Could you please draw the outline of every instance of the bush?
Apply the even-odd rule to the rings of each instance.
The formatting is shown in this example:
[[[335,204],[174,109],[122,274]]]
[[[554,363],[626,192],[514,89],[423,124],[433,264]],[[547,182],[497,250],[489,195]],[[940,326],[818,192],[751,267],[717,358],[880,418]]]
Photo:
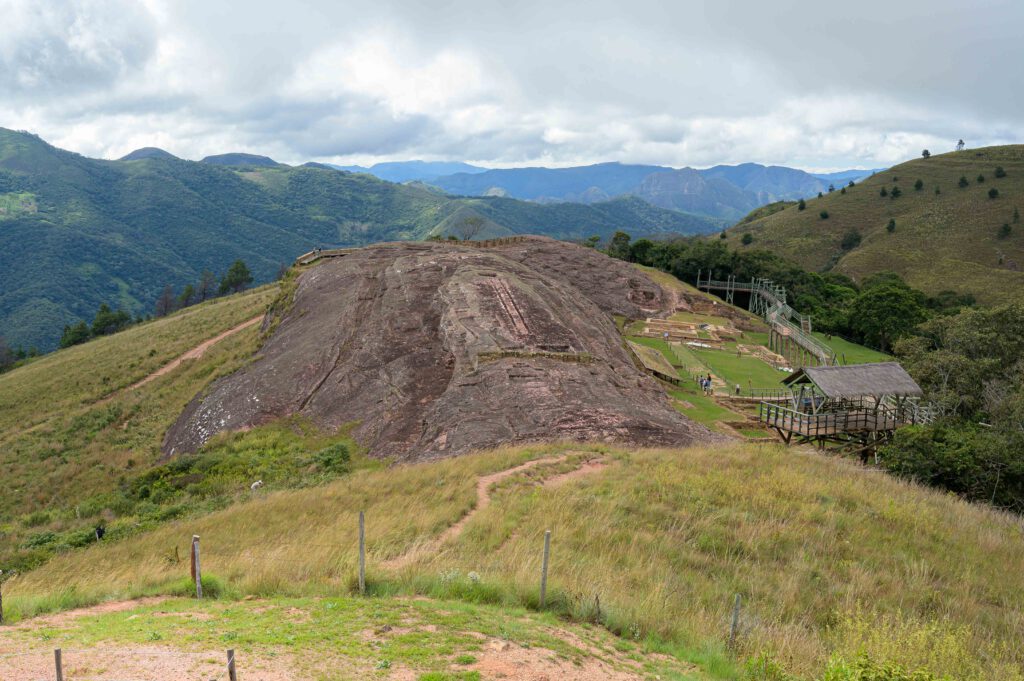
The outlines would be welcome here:
[[[962,188],[968,187],[969,183],[965,176],[961,176],[961,177],[958,182],[958,186]]]
[[[802,211],[806,208],[806,204],[805,199],[801,198],[798,203],[797,208],[798,206],[798,210]]]
[[[847,251],[851,250],[859,245],[860,245],[862,238],[859,232],[855,230],[851,230],[845,234],[841,242],[841,246],[842,250]]]
[[[893,663],[880,664],[872,661],[866,657],[861,657],[851,662],[847,662],[841,659],[832,659],[821,681],[946,681],[950,677],[938,677],[928,671],[915,671],[911,672]]]
[[[936,185],[934,192],[937,195],[941,194],[941,191],[939,187],[937,186]]]
[[[882,187],[879,192],[880,196],[882,197],[886,197],[888,196],[888,192],[886,188]]]
[[[752,233],[746,232],[742,237],[740,242],[744,245],[748,245],[752,243],[754,239]]]
[[[995,178],[1002,178],[1006,177],[1006,172],[1002,166],[997,166],[994,172]]]
[[[918,178],[915,182],[914,187],[916,191],[920,191],[922,190],[924,185],[923,180],[919,179]]]
[[[979,174],[976,179],[979,184],[985,182],[985,178],[983,174]]]
[[[895,220],[894,219],[890,219],[886,227],[887,231],[891,233],[895,232],[896,224]]]
[[[723,230],[720,234],[720,239],[727,239],[727,235],[726,231]]]
[[[990,199],[994,199],[998,197],[999,195],[999,190],[994,187],[988,191],[988,195]]]
[[[889,196],[893,199],[895,199],[901,196],[902,192],[899,188],[899,187],[894,186],[891,191]]]
[[[1008,223],[1004,223],[997,231],[997,237],[1000,239],[1004,239],[1010,235],[1012,231],[1011,227]]]
[[[823,210],[819,213],[820,219],[829,219],[829,214],[827,210]]]

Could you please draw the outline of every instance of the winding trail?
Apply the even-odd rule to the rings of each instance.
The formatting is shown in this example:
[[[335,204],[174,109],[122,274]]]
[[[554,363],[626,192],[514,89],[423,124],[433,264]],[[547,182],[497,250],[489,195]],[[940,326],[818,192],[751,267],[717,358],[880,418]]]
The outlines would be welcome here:
[[[201,358],[209,348],[228,337],[258,323],[263,319],[264,315],[260,314],[198,345],[125,389],[127,391],[134,390],[174,370],[185,361]]]
[[[479,477],[477,481],[477,503],[470,511],[436,537],[423,543],[415,544],[405,552],[380,564],[383,569],[396,570],[411,564],[424,555],[436,551],[445,543],[460,536],[468,523],[472,518],[490,505],[493,486],[512,476],[543,464],[554,464],[563,462],[573,455],[582,452],[568,452],[563,455],[532,460],[511,468]],[[604,469],[608,465],[605,461],[591,459],[581,462],[580,466],[570,471],[554,475],[541,481],[542,486],[553,486]]]

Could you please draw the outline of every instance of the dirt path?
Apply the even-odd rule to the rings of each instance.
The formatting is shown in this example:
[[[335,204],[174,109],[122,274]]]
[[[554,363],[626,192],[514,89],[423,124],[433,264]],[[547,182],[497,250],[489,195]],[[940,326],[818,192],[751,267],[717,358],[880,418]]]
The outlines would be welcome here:
[[[129,386],[125,390],[134,390],[174,370],[185,361],[201,358],[209,348],[228,337],[260,322],[265,316],[261,314],[238,325],[202,343],[158,369],[139,381]]]
[[[532,460],[512,468],[479,477],[477,483],[477,502],[474,508],[436,537],[424,543],[416,544],[403,554],[381,563],[381,567],[392,570],[400,569],[413,563],[423,555],[436,552],[443,544],[460,536],[467,524],[472,518],[490,505],[493,486],[510,477],[540,465],[564,462],[569,456],[579,452],[568,452],[560,456]],[[590,474],[608,466],[605,462],[598,460],[584,461],[581,466],[571,471],[554,475],[541,481],[544,486],[552,486]]]

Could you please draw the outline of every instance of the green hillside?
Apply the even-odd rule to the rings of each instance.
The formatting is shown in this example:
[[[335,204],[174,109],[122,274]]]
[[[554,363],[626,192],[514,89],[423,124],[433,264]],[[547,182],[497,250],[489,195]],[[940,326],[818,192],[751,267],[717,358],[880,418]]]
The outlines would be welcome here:
[[[570,204],[542,206],[512,200],[456,199],[418,188],[385,182],[368,175],[347,173],[321,167],[291,167],[279,165],[221,165],[180,160],[170,156],[144,152],[138,160],[100,161],[52,147],[33,135],[0,129],[0,335],[12,346],[53,349],[64,325],[91,318],[100,303],[123,307],[133,314],[149,314],[165,284],[178,289],[197,280],[204,268],[221,274],[234,259],[244,259],[260,282],[270,280],[281,265],[315,246],[356,245],[385,240],[420,239],[445,230],[460,236],[461,222],[449,218],[469,206],[492,222],[490,235],[527,232],[562,238],[607,237],[625,225],[646,234],[688,234],[718,230],[717,221],[655,208],[641,202],[619,201],[589,206]]]
[[[598,628],[593,637],[649,667],[641,678],[762,680],[822,679],[826,667],[850,663],[860,657],[963,679],[1020,681],[1019,621],[1024,591],[1022,572],[1004,568],[1024,562],[1019,518],[808,450],[736,442],[674,451],[540,443],[416,465],[387,468],[366,458],[342,432],[322,434],[301,421],[278,422],[215,439],[195,455],[164,460],[159,449],[163,433],[189,399],[217,377],[249,362],[262,337],[259,326],[246,327],[210,347],[203,356],[137,385],[183,353],[288,300],[272,286],[208,303],[52,354],[0,376],[0,473],[9,484],[0,501],[0,569],[19,573],[4,584],[4,612],[15,621],[50,611],[142,595],[188,595],[187,545],[193,533],[202,536],[206,593],[220,602],[192,607],[179,599],[161,608],[217,620],[188,639],[198,651],[228,642],[251,657],[269,649],[284,655],[320,646],[323,627],[417,626],[424,630],[378,647],[345,646],[336,653],[361,668],[389,659],[423,673],[456,673],[452,656],[475,654],[461,632],[476,631],[527,646],[551,647],[551,639]],[[147,642],[169,652],[181,637],[155,620],[142,602],[127,616],[104,615],[0,633],[0,651],[44,650],[55,639],[74,649]],[[356,513],[366,511],[369,602],[355,602]],[[547,615],[523,614],[538,608],[539,549],[546,529],[553,533]],[[744,599],[737,651],[725,649],[734,594]],[[535,462],[492,484],[487,507],[479,505],[480,476],[504,473],[525,462]],[[292,626],[267,625],[267,611],[297,617]],[[92,534],[97,524],[108,530],[101,543]],[[376,667],[370,677],[387,678],[386,668]],[[248,485],[259,478],[266,486],[256,493]],[[427,645],[441,636],[449,645]]]
[[[1019,216],[1024,209],[1024,146],[1016,145],[955,152],[913,160],[876,174],[853,187],[839,188],[821,198],[808,197],[803,211],[796,204],[729,229],[729,243],[738,248],[767,248],[811,270],[831,270],[860,279],[875,272],[893,271],[901,275],[910,285],[932,295],[947,290],[972,294],[983,303],[1007,302],[1024,288],[1024,228]],[[747,246],[741,245],[741,235],[749,232],[754,240]],[[1004,177],[997,177],[997,168],[1002,168]],[[898,196],[893,199],[893,188],[899,188]]]

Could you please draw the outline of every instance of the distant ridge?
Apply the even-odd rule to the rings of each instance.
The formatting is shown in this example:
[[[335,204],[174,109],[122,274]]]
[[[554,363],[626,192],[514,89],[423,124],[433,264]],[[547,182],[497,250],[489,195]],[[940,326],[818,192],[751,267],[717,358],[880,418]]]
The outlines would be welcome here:
[[[330,164],[325,164],[332,168],[349,172],[366,173],[387,181],[402,183],[413,181],[429,182],[440,177],[459,173],[474,174],[484,172],[488,169],[461,162],[434,162],[418,160],[397,162],[382,162],[369,167],[355,165],[351,166],[342,166]]]
[[[127,161],[149,159],[178,159],[174,155],[162,149],[154,147],[145,147],[134,150],[118,160]]]
[[[202,159],[200,162],[214,165],[229,166],[246,166],[269,167],[277,167],[283,165],[266,156],[243,153],[228,153],[216,155],[208,156]]]

